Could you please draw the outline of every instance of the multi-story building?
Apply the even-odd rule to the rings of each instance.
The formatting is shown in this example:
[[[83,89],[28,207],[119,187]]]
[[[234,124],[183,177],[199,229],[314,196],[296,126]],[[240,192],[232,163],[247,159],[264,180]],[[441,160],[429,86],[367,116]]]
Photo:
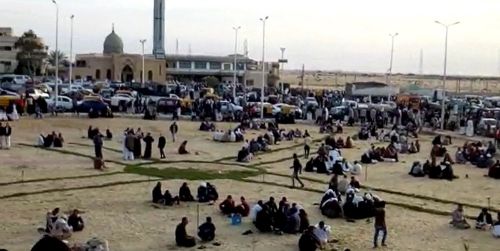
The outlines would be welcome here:
[[[18,63],[16,57],[17,51],[14,45],[19,38],[13,35],[12,28],[0,27],[0,74],[9,73],[13,73],[16,68]]]

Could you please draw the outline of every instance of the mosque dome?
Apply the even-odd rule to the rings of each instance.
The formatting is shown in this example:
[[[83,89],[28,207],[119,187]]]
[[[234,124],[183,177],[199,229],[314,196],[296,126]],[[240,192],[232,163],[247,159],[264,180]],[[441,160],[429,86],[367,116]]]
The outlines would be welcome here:
[[[114,54],[112,53],[119,54],[123,54],[123,44],[122,40],[115,32],[113,27],[111,32],[106,38],[103,45],[103,53],[106,54]]]

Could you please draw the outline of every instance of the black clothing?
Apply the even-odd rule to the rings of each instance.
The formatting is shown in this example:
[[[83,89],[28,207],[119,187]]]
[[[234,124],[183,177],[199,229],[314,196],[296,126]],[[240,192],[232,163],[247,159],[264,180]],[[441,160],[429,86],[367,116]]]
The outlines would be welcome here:
[[[163,195],[164,205],[171,206],[175,203],[179,204],[180,200],[178,196],[173,197],[167,189]]]
[[[198,235],[202,241],[212,241],[215,237],[215,231],[216,229],[214,224],[213,223],[205,222],[199,228]]]
[[[308,145],[304,145],[304,155],[306,156],[303,156],[307,159],[309,158],[310,150],[310,146]]]
[[[178,132],[178,128],[177,124],[172,124],[170,127],[170,132],[174,134],[176,134]]]
[[[73,214],[68,217],[68,225],[71,226],[74,232],[81,231],[82,231],[84,227],[84,223],[82,218],[78,215]]]
[[[47,235],[41,238],[31,249],[31,251],[49,251],[47,250],[54,251],[70,251],[70,248],[63,242],[55,237],[52,237]]]
[[[2,126],[0,126],[0,136],[5,136],[6,134],[6,127]]]
[[[94,134],[93,140],[95,151],[95,157],[98,158],[103,158],[102,150],[103,142],[100,134],[96,134],[95,136]]]
[[[142,153],[142,149],[141,138],[143,138],[139,135],[136,135],[135,139],[134,137],[134,148],[133,155],[134,153],[134,158],[140,158]]]
[[[493,223],[492,217],[490,213],[484,213],[482,211],[476,219],[477,222],[483,222],[483,218],[487,219],[486,220],[486,224],[488,224],[492,225]]]
[[[152,191],[152,202],[155,203],[159,203],[160,201],[163,197],[162,195],[161,186],[155,186],[153,190]]]
[[[180,190],[179,191],[179,195],[180,201],[194,201],[194,199],[192,195],[191,194],[189,187],[187,185],[185,186],[181,186]]]
[[[316,238],[313,233],[308,231],[301,235],[298,245],[299,245],[299,250],[302,251],[313,251],[317,250],[318,245],[317,245],[319,242]]]
[[[144,142],[146,143],[145,150],[143,157],[145,159],[150,159],[151,157],[152,144],[154,141],[153,137],[149,136],[147,136],[143,138]]]
[[[207,187],[199,185],[197,193],[198,202],[203,203],[210,201],[209,200],[208,195],[208,191]]]
[[[196,242],[194,238],[188,235],[187,234],[186,229],[184,224],[180,223],[181,224],[177,225],[175,233],[175,237],[177,246],[184,247],[194,247],[196,244]]]
[[[55,137],[53,142],[53,146],[58,148],[62,148],[63,146],[63,144],[60,138],[59,137]]]

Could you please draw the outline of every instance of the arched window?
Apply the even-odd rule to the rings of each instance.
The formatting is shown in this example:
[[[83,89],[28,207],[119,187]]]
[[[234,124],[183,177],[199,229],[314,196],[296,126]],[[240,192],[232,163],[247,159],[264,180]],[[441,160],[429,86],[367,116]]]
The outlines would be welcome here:
[[[153,79],[153,73],[150,69],[150,71],[148,71],[148,81],[152,81]]]
[[[99,69],[97,69],[95,73],[95,78],[96,80],[100,80],[101,78],[101,73]]]
[[[107,69],[106,75],[106,79],[108,80],[112,80],[111,71],[111,69]]]

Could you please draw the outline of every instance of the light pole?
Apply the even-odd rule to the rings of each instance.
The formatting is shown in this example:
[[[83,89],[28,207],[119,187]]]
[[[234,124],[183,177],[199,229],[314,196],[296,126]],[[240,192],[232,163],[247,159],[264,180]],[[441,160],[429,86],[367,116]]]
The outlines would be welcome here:
[[[70,20],[71,18],[71,22],[70,39],[70,56],[69,73],[69,88],[71,91],[72,83],[72,69],[73,51],[73,27],[74,15],[71,15]]]
[[[263,18],[260,18],[260,21],[262,21],[263,27],[263,34],[262,53],[262,78],[261,97],[261,118],[263,121],[264,115],[264,98],[265,78],[265,31],[266,21],[267,21],[269,17],[267,16]]]
[[[145,62],[144,49],[144,45],[146,41],[146,39],[142,39],[141,41],[140,39],[140,42],[142,46],[142,71],[141,78],[142,76],[141,87],[143,87],[144,89],[145,85]]]
[[[58,102],[58,79],[59,63],[59,59],[58,40],[58,28],[59,10],[58,5],[56,1],[54,0],[52,0],[56,8],[56,39],[55,44],[56,42],[55,55],[55,68],[56,66],[55,75],[55,98],[54,105],[55,103],[55,108],[57,108]]]
[[[235,32],[235,38],[234,57],[234,63],[233,67],[234,72],[233,81],[233,89],[232,87],[233,93],[233,102],[235,102],[236,98],[236,92],[237,74],[237,54],[238,36],[238,31],[240,30],[241,26],[237,26],[239,27],[233,27],[233,28]]]
[[[443,82],[442,99],[441,120],[441,129],[444,130],[445,120],[444,122],[445,112],[445,105],[446,89],[446,85],[447,65],[447,61],[448,41],[448,33],[449,27],[459,24],[461,22],[456,22],[449,24],[444,24],[438,21],[434,21],[445,28],[445,42],[444,61]]]
[[[283,80],[282,78],[284,75],[284,68],[285,60],[284,55],[286,48],[282,47],[280,48],[281,52],[281,61],[280,76],[281,82],[280,80],[281,84],[281,93],[283,96],[284,86]]]
[[[392,70],[393,66],[393,62],[394,46],[395,37],[399,35],[399,33],[395,33],[393,34],[389,34],[389,35],[391,38],[391,50],[390,59],[390,63],[389,67],[388,72],[387,84],[391,84]]]

